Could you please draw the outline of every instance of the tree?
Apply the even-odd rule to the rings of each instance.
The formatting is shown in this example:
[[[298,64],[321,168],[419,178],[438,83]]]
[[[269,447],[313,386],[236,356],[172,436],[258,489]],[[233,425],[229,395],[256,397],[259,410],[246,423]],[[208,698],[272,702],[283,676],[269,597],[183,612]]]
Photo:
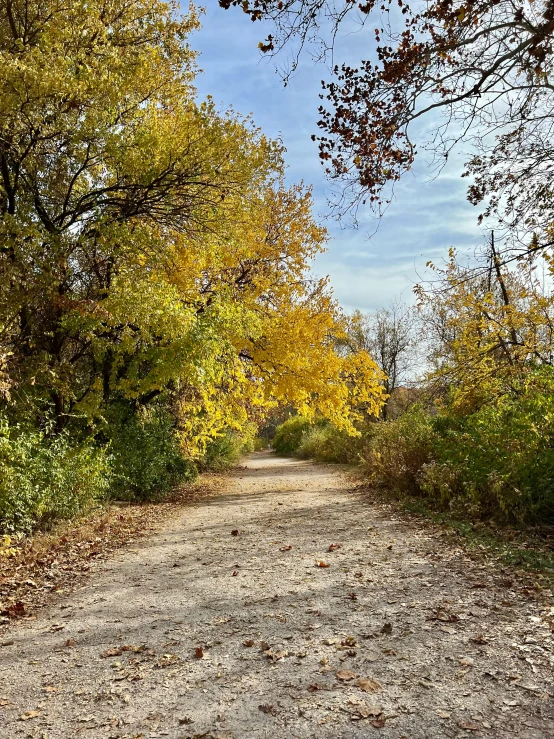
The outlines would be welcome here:
[[[552,365],[554,361],[554,295],[549,285],[552,273],[552,261],[548,253],[543,255],[543,265],[525,260],[518,262],[510,270],[502,264],[492,234],[485,253],[485,267],[479,271],[459,263],[455,251],[451,250],[448,262],[443,269],[436,269],[438,278],[436,283],[418,287],[420,306],[430,346],[430,359],[434,365],[428,379],[438,395],[448,399],[458,411],[472,412],[485,404],[493,403],[533,376],[532,371],[537,368]],[[541,267],[546,271],[547,279],[543,279]]]
[[[345,207],[355,207],[361,202],[379,206],[388,200],[386,186],[398,181],[414,162],[417,144],[413,139],[416,121],[423,120],[433,133],[427,145],[435,155],[438,165],[446,161],[453,145],[470,139],[475,149],[464,175],[474,177],[467,194],[472,204],[484,204],[481,216],[494,214],[511,229],[543,231],[554,219],[553,205],[554,169],[551,141],[554,111],[553,82],[554,0],[435,0],[410,4],[402,0],[354,4],[345,0],[219,0],[222,6],[240,5],[252,20],[271,19],[275,30],[260,47],[264,53],[276,53],[286,44],[297,43],[297,51],[308,43],[320,41],[324,50],[331,48],[337,31],[346,18],[357,19],[375,41],[368,56],[355,66],[335,65],[332,80],[324,85],[329,108],[321,107],[319,148],[328,176],[345,183]]]
[[[240,115],[219,113],[210,102],[197,103],[194,90],[195,56],[186,39],[198,24],[194,11],[179,17],[177,7],[155,0],[117,0],[67,3],[62,0],[0,0],[0,335],[3,407],[15,420],[47,427],[52,416],[56,432],[96,434],[123,408],[128,415],[147,415],[150,406],[160,403],[171,415],[187,456],[195,457],[225,428],[245,428],[253,414],[279,403],[291,403],[307,414],[321,413],[350,430],[359,398],[370,412],[378,412],[381,394],[378,369],[366,353],[344,359],[335,352],[332,337],[345,323],[324,280],[314,280],[309,273],[310,259],[322,249],[327,235],[312,219],[310,190],[302,185],[285,188],[283,150]]]
[[[373,357],[384,375],[383,386],[388,398],[382,409],[383,418],[387,420],[389,402],[401,384],[413,381],[418,370],[417,347],[418,330],[416,309],[397,302],[392,302],[388,308],[383,308],[371,313],[364,314],[357,310],[351,317],[348,333],[348,345],[350,349],[365,351]]]

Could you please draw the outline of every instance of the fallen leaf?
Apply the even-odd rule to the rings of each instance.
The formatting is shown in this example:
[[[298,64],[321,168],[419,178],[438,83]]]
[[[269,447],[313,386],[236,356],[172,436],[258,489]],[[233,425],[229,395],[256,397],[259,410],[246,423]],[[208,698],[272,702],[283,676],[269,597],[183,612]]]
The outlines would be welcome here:
[[[290,545],[286,546],[280,547],[279,551],[283,552],[290,551],[293,547]]]
[[[74,639],[71,638],[66,640],[65,645],[66,648],[72,648],[76,647],[77,643],[75,639]]]
[[[343,640],[341,641],[341,645],[344,646],[352,647],[357,646],[357,642],[354,636],[348,636]]]
[[[121,655],[125,652],[129,652],[138,653],[146,651],[147,649],[146,645],[137,646],[129,645],[121,645],[121,646],[110,648],[104,651],[101,655],[103,658],[107,658]]]
[[[459,621],[459,617],[455,614],[450,612],[444,607],[440,607],[436,609],[431,615],[427,617],[427,620],[436,620],[444,622],[454,623]]]
[[[317,560],[315,566],[322,568],[329,568],[330,566],[331,565],[321,560]]]
[[[359,678],[355,683],[358,688],[365,692],[374,692],[380,690],[382,687],[380,683],[376,680],[371,678]]]
[[[349,700],[347,710],[353,715],[357,715],[361,718],[378,717],[382,714],[382,708],[378,706],[369,706],[364,700]]]
[[[239,574],[237,570],[234,570],[232,574],[233,577],[239,576],[237,575]]]
[[[349,670],[340,670],[336,672],[336,676],[339,680],[343,681],[347,681],[355,679],[357,676],[355,673]]]
[[[171,666],[181,660],[177,655],[171,654],[165,654],[156,661],[155,667],[159,668],[163,668]]]
[[[258,708],[261,712],[274,716],[276,716],[278,712],[276,708],[271,704],[265,704],[263,705],[259,705]]]
[[[196,647],[195,650],[195,657],[198,659],[202,659],[204,655],[204,651],[202,647]]]
[[[107,658],[116,656],[120,656],[125,650],[125,647],[113,647],[115,648],[110,648],[105,650],[101,655],[102,658]]]
[[[251,639],[247,640],[244,640],[243,642],[243,646],[248,647],[253,647],[255,643],[255,641]]]
[[[483,635],[484,634],[478,634],[474,637],[469,637],[469,641],[475,644],[482,645],[487,644],[488,642]]]
[[[20,618],[25,615],[26,611],[23,602],[18,601],[8,606],[0,615],[6,616],[10,619]]]
[[[307,689],[310,692],[315,692],[323,689],[323,686],[315,683],[314,684],[310,684]]]
[[[330,552],[332,552],[336,550],[341,548],[341,544],[330,544],[328,550]]]
[[[460,721],[462,722],[458,722],[458,726],[462,729],[472,731],[476,731],[480,730],[481,726],[478,724],[472,721]]]
[[[20,720],[25,721],[38,717],[41,713],[41,712],[36,710],[34,711],[28,711],[23,714],[20,716]]]

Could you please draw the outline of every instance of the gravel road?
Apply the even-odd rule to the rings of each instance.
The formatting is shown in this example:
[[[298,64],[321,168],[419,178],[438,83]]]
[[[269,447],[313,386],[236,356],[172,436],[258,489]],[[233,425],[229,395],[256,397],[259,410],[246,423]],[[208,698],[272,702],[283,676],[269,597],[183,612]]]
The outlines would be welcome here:
[[[4,739],[27,737],[47,739],[139,739],[200,737],[241,738],[252,737],[431,739],[462,736],[537,739],[554,737],[553,636],[548,623],[554,603],[538,599],[492,565],[477,562],[446,540],[439,529],[399,515],[356,490],[339,469],[257,453],[231,477],[225,492],[184,509],[151,536],[126,548],[94,569],[86,585],[3,634],[0,650],[0,736]]]

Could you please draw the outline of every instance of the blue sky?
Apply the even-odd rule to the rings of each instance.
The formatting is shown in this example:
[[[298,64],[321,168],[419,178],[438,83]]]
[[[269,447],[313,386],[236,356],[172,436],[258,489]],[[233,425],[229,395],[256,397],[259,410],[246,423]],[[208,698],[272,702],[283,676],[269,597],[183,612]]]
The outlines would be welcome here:
[[[412,303],[412,286],[425,275],[426,260],[440,261],[451,245],[470,253],[482,240],[482,230],[476,226],[477,212],[465,199],[466,180],[461,179],[463,156],[462,151],[436,179],[424,156],[419,158],[414,168],[396,188],[395,199],[380,222],[376,222],[368,210],[359,213],[359,228],[346,228],[332,220],[326,221],[331,237],[326,253],[317,258],[314,269],[317,274],[330,276],[336,297],[345,309],[374,310],[398,298]],[[252,23],[239,9],[221,10],[215,0],[207,0],[202,29],[191,38],[192,46],[201,52],[199,64],[203,71],[196,81],[200,96],[211,95],[222,109],[230,107],[243,114],[252,113],[254,121],[268,136],[281,138],[287,150],[288,178],[291,183],[302,180],[313,185],[316,215],[324,217],[328,214],[327,199],[331,192],[318,159],[317,145],[309,137],[315,132],[321,80],[330,78],[326,67],[305,57],[288,86],[284,88],[272,61],[260,55],[256,44],[268,34],[260,23]],[[349,29],[344,31],[338,40],[337,59],[359,59],[366,56],[367,34]],[[285,65],[286,57],[277,60]]]

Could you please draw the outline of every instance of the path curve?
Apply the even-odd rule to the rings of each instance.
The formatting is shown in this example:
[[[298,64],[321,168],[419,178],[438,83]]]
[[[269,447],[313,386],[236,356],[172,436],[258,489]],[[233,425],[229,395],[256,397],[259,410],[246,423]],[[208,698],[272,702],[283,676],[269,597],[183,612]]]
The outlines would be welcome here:
[[[335,468],[255,453],[230,481],[227,492],[184,510],[155,535],[127,548],[97,569],[86,585],[30,621],[13,628],[0,650],[0,714],[2,738],[73,739],[139,739],[201,737],[254,737],[432,739],[462,736],[541,739],[554,736],[552,635],[536,601],[512,590],[486,565],[477,565],[442,539],[441,532],[389,514],[349,488],[348,480]]]

